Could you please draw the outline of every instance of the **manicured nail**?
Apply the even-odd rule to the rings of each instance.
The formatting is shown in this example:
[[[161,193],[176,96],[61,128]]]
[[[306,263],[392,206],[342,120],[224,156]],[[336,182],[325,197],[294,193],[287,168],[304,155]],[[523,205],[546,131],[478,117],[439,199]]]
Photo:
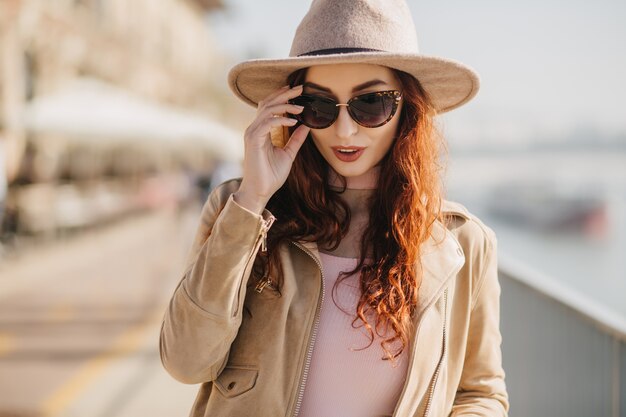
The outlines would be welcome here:
[[[295,90],[300,89],[304,86],[302,84],[297,86],[296,86],[291,89]]]

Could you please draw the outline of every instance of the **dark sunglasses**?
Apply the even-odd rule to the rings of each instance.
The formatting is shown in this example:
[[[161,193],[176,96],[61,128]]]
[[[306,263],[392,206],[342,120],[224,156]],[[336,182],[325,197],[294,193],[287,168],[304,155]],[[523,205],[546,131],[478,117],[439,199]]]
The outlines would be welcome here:
[[[323,129],[332,125],[336,120],[339,114],[339,106],[347,106],[347,110],[354,121],[360,125],[369,128],[382,126],[392,119],[397,109],[402,94],[396,90],[389,90],[362,94],[352,98],[345,104],[341,104],[330,98],[315,95],[303,94],[290,100],[289,103],[305,107],[300,114],[288,114],[288,116],[297,120],[308,127],[316,129]]]

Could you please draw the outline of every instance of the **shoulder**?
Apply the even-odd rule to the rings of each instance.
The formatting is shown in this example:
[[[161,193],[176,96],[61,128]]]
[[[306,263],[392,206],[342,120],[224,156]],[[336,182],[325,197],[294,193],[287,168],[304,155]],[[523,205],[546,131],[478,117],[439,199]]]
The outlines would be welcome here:
[[[462,249],[466,264],[460,272],[461,282],[466,282],[472,295],[472,306],[476,302],[479,290],[483,284],[488,271],[497,271],[497,240],[495,232],[480,219],[472,213],[463,205],[455,201],[444,200],[442,204],[442,212],[446,229],[453,234]]]
[[[447,200],[443,200],[442,207],[443,220],[446,227],[454,236],[461,246],[467,259],[473,259],[479,264],[483,264],[487,257],[491,256],[495,252],[497,244],[497,238],[495,232],[479,218],[468,210],[465,206],[458,202]]]
[[[496,239],[495,232],[479,218],[468,210],[462,203],[444,199],[442,203],[442,212],[447,229],[453,231],[460,229],[459,231],[468,234],[476,235],[480,237],[492,240]]]

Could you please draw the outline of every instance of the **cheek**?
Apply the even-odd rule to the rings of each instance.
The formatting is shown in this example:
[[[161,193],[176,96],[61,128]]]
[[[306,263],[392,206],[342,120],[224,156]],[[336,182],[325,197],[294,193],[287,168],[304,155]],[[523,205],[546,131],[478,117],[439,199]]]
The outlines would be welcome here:
[[[386,152],[390,148],[395,140],[396,136],[397,128],[397,123],[390,122],[386,125],[380,128],[382,129],[379,134],[375,136],[376,145],[379,150]]]
[[[310,133],[310,134],[316,147],[317,147],[320,152],[323,152],[324,145],[328,143],[328,139],[327,136],[329,136],[322,131],[317,131],[314,133],[312,129]]]

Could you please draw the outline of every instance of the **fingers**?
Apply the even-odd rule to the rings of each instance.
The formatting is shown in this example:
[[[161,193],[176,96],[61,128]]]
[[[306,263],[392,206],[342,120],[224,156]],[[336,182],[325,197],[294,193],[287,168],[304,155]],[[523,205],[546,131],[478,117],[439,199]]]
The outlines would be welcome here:
[[[270,139],[269,135],[270,131],[273,127],[284,126],[294,126],[298,121],[294,118],[284,116],[285,113],[297,114],[303,111],[303,107],[288,103],[288,100],[301,94],[303,86],[302,85],[292,88],[286,86],[275,91],[259,102],[259,104],[256,117],[246,130],[244,137],[245,142],[257,146],[269,143]]]
[[[259,112],[265,111],[265,108],[278,104],[282,103],[286,103],[289,99],[294,98],[298,96],[302,93],[303,86],[301,85],[292,88],[286,88],[289,86],[286,86],[276,91],[258,103],[258,108]]]
[[[264,131],[270,132],[269,131],[271,127],[280,126],[292,126],[296,124],[298,120],[290,118],[281,116],[277,116],[275,117],[270,117],[263,121],[262,125],[263,129],[263,133]]]
[[[269,133],[269,128],[278,124],[289,126],[293,126],[296,122],[288,121],[292,118],[278,117],[286,113],[296,114],[302,111],[301,106],[294,105],[287,102],[290,98],[297,97],[302,92],[302,86],[291,88],[285,86],[277,90],[272,93],[258,103],[257,115],[247,130],[250,132],[257,132],[263,135]],[[268,119],[279,119],[282,121],[274,120],[268,121]],[[262,131],[257,130],[263,127]]]
[[[303,111],[304,107],[298,105],[288,103],[278,104],[267,107],[258,115],[262,118],[267,116],[272,117],[272,115],[281,115],[287,113],[297,114]]]
[[[262,104],[265,104],[273,100],[278,96],[284,92],[285,92],[290,89],[289,85],[285,85],[269,94],[262,100],[258,102],[258,104],[259,108]]]
[[[301,125],[295,129],[286,145],[285,145],[283,149],[290,157],[293,162],[297,154],[307,137],[311,129],[305,125]]]

